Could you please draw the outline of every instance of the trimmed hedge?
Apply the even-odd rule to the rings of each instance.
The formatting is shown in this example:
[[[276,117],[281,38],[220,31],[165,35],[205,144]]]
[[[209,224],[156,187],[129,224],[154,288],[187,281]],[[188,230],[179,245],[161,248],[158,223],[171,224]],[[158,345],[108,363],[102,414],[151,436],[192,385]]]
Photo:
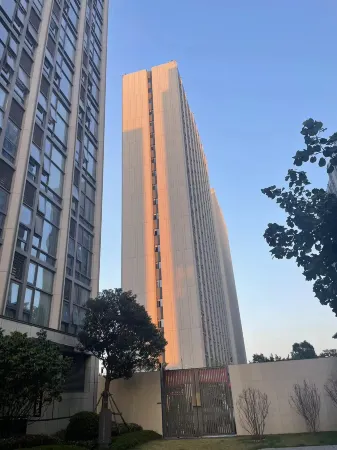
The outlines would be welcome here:
[[[68,425],[66,429],[65,436],[66,441],[88,441],[96,439],[98,437],[99,425],[99,416],[95,412],[83,411],[78,413],[77,413],[71,417]]]
[[[90,450],[95,450],[97,447],[97,440],[91,440],[89,441],[68,441],[63,444],[65,445],[79,447]]]
[[[143,431],[138,431],[121,435],[115,438],[113,438],[111,446],[111,450],[126,450],[134,448],[138,446],[154,440],[158,440],[162,438],[162,436],[153,431],[145,430]]]
[[[52,446],[49,446],[35,447],[30,450],[86,450],[82,447],[81,447],[70,445],[50,445]]]
[[[111,437],[118,436],[124,434],[138,431],[142,431],[144,429],[139,425],[134,423],[130,423],[125,426],[124,423],[120,424],[116,424],[114,421],[112,424]]]
[[[49,445],[59,445],[61,440],[56,437],[45,435],[26,435],[22,436],[14,436],[10,438],[0,439],[0,450],[14,450],[26,448],[32,448],[40,446]]]

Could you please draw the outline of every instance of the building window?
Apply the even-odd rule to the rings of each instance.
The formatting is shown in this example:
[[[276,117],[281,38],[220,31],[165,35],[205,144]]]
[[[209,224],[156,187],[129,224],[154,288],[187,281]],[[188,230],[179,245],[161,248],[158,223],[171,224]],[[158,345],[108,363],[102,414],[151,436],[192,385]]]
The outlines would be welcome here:
[[[90,296],[90,291],[76,284],[75,285],[75,292],[74,303],[75,303],[80,306],[85,307],[88,300],[89,300]]]
[[[4,112],[6,108],[7,98],[7,93],[0,85],[0,131],[2,130],[3,126],[3,120]]]
[[[96,156],[97,150],[95,146],[90,139],[89,139],[87,134],[85,134],[84,142],[83,163],[83,167],[86,173],[95,181],[96,177]]]
[[[82,325],[85,318],[86,313],[86,309],[73,305],[72,320],[72,331],[75,335],[77,331],[81,326]]]
[[[9,289],[8,297],[7,301],[7,305],[11,306],[16,308],[16,306],[19,300],[20,284],[15,282],[16,281],[11,281]]]
[[[14,123],[10,120],[8,120],[2,152],[4,156],[12,162],[16,161],[15,160],[16,153],[20,134],[20,131],[18,127],[14,125]]]
[[[29,266],[27,284],[32,286],[26,288],[24,303],[24,313],[23,317],[26,321],[43,326],[48,326],[49,320],[51,301],[52,296],[48,294],[52,292],[54,273],[35,263],[31,262]]]
[[[93,236],[82,227],[80,226],[78,230],[78,241],[76,255],[76,272],[75,274],[76,278],[87,284],[90,284],[91,271],[92,255]]]
[[[87,222],[91,225],[95,224],[94,223],[94,208],[95,194],[95,190],[83,176],[81,179],[81,183],[80,206],[80,216]]]
[[[44,220],[40,215],[36,216],[35,231],[33,239],[33,246],[37,249],[41,250],[45,252],[49,255],[55,257],[56,255],[58,236],[58,229],[46,220]]]
[[[22,205],[20,215],[20,222],[25,225],[30,226],[32,221],[32,217],[33,213],[31,209],[24,205]]]
[[[45,217],[48,221],[56,226],[59,226],[60,216],[60,210],[51,202],[44,196],[40,194],[39,199],[38,208],[38,212]]]
[[[58,97],[54,91],[51,97],[51,103],[50,118],[48,127],[64,146],[67,142],[68,131],[69,113],[63,104]]]
[[[59,150],[53,145],[49,139],[47,139],[46,144],[44,157],[43,168],[41,179],[41,184],[46,192],[51,192],[52,196],[54,194],[59,197],[62,197],[63,185],[63,179],[64,175],[63,172],[65,164],[65,158]],[[55,199],[59,201],[57,197]]]
[[[7,211],[8,201],[9,195],[6,191],[1,188],[0,189],[0,235],[1,237],[3,227],[4,225],[5,218]]]
[[[46,292],[51,293],[52,291],[54,273],[49,270],[35,263],[31,262],[29,266],[28,276],[27,283],[33,286]]]
[[[51,302],[51,296],[43,292],[33,288],[27,287],[25,292],[24,305],[23,319],[31,323],[42,326],[49,326],[49,321]]]
[[[43,71],[45,75],[49,80],[52,74],[53,68],[53,67],[50,61],[46,58],[45,58],[44,62]]]
[[[19,225],[19,226],[17,242],[16,246],[19,248],[20,248],[25,251],[27,250],[27,246],[29,238],[30,232],[30,230],[22,224]]]

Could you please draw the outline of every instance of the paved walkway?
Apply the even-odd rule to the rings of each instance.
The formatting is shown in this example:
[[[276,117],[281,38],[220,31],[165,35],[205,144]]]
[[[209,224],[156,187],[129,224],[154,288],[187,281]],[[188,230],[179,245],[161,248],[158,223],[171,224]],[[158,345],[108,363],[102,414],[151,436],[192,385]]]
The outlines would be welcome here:
[[[324,450],[337,450],[337,445],[324,445],[320,446],[307,446],[295,447],[281,448],[277,448],[277,450],[299,450],[297,449],[304,450],[319,450],[317,449]],[[275,448],[270,448],[268,449],[263,449],[266,450],[275,450]]]

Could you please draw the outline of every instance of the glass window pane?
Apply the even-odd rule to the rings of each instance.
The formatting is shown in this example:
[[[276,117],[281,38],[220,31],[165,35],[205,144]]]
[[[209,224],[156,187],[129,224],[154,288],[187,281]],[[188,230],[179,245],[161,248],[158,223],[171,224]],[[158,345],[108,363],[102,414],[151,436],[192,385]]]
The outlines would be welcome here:
[[[57,120],[55,124],[54,131],[55,134],[62,143],[66,144],[67,138],[67,126],[60,116],[57,116]]]
[[[38,147],[33,144],[35,143],[32,143],[31,148],[31,156],[38,162],[42,161],[41,160],[41,153]]]
[[[7,95],[7,93],[1,86],[0,88],[0,106],[1,108],[5,108],[6,99]]]
[[[65,159],[61,152],[56,149],[57,148],[53,147],[52,156],[52,161],[62,170],[64,170],[65,163]]]
[[[0,211],[6,213],[7,209],[7,203],[9,194],[5,191],[0,188]]]
[[[88,290],[84,289],[78,285],[75,284],[75,303],[81,306],[85,306],[90,297],[90,293]]]
[[[1,21],[0,23],[0,38],[2,42],[6,45],[9,32],[8,31],[2,23]],[[15,8],[15,3],[14,6]]]
[[[68,17],[71,22],[75,28],[76,29],[77,29],[78,19],[78,17],[73,8],[71,4],[68,11]]]
[[[53,164],[51,164],[49,177],[48,186],[51,189],[57,194],[62,197],[63,183],[63,173]]]
[[[43,197],[45,204],[45,211],[44,209],[45,218],[55,225],[57,226],[59,225],[60,215],[60,210],[50,202]]]
[[[64,322],[69,323],[70,317],[70,307],[69,303],[64,301],[63,303],[62,320]]]
[[[30,225],[32,220],[32,210],[24,205],[22,205],[21,209],[20,218],[20,222],[26,225]]]
[[[32,298],[33,296],[33,290],[30,288],[26,288],[25,296],[24,301],[24,310],[29,311],[30,311]]]
[[[74,62],[75,54],[75,48],[68,37],[67,35],[65,38],[64,45],[64,49],[67,54],[72,62]]]
[[[15,126],[13,122],[9,121],[8,122],[8,123],[6,131],[6,138],[8,139],[16,146],[18,141],[19,135],[19,129]]]
[[[47,154],[47,156],[51,157],[52,151],[52,144],[50,140],[48,139],[46,139],[45,144],[45,154]]]
[[[34,263],[30,263],[29,267],[28,274],[27,282],[31,284],[34,284],[35,282],[35,276],[37,265]]]
[[[52,292],[53,282],[53,273],[50,271],[40,266],[38,266],[37,276],[36,283],[36,287],[37,287],[44,290],[48,292]]]
[[[57,242],[58,234],[58,230],[52,225],[45,221],[44,220],[43,228],[41,244],[41,249],[47,252],[49,255],[56,256]]]
[[[8,300],[7,303],[11,305],[16,305],[18,301],[19,294],[20,284],[16,283],[12,281],[10,285],[8,296]]]
[[[60,82],[60,90],[66,98],[70,101],[71,99],[71,94],[72,86],[68,79],[66,78],[64,74],[63,73]]]
[[[50,309],[51,301],[51,296],[39,291],[35,291],[33,307],[31,322],[43,326],[48,326],[49,322]]]

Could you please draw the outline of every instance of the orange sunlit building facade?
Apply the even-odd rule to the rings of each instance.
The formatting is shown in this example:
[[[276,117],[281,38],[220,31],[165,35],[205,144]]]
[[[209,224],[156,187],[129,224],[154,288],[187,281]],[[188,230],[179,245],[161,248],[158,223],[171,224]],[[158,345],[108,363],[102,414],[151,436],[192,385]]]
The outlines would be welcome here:
[[[152,319],[163,331],[168,344],[165,353],[165,361],[170,368],[216,367],[232,363],[246,363],[246,357],[239,311],[225,225],[214,193],[210,188],[206,160],[193,115],[189,107],[176,63],[175,61],[123,76],[123,128],[122,271],[122,289],[133,291],[149,313]]]

